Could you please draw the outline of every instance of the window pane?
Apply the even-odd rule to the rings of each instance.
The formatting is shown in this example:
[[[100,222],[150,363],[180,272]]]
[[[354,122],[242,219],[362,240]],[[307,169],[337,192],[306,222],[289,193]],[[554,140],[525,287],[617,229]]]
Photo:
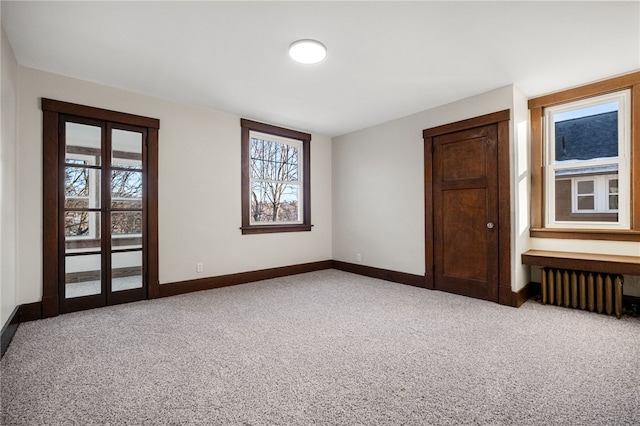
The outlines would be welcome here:
[[[279,221],[291,222],[300,221],[299,212],[299,189],[298,185],[284,185],[283,192],[278,217]]]
[[[143,175],[141,171],[129,170],[113,170],[111,183],[112,193],[112,208],[131,208],[142,209]]]
[[[570,220],[572,209],[572,179],[561,178],[556,171],[555,190],[555,220]]]
[[[252,222],[276,223],[281,222],[297,222],[300,220],[299,199],[299,189],[298,185],[283,183],[261,182],[253,182],[251,196],[251,218]]]
[[[117,129],[113,129],[111,142],[112,148],[112,166],[116,167],[142,169],[142,133]]]
[[[611,205],[617,205],[617,199],[613,200],[607,190],[607,180],[616,181],[615,175],[590,175],[585,179],[585,174],[589,174],[590,168],[556,169],[555,176],[555,197],[554,202],[555,208],[553,221],[568,222],[618,222],[618,213],[614,211],[618,207],[612,208]]]
[[[68,164],[77,164],[82,160],[84,164],[101,165],[101,142],[102,128],[95,126],[68,122],[65,124],[66,142],[66,153],[65,162]]]
[[[579,196],[578,199],[578,210],[593,210],[595,207],[595,201],[594,203],[595,197],[593,196]]]
[[[609,193],[612,194],[618,194],[618,179],[609,179],[608,183],[609,187]]]
[[[571,160],[589,160],[603,158],[613,158],[618,157],[618,101],[589,107],[579,108],[566,112],[554,114],[555,142],[555,156],[556,164]]]
[[[254,179],[293,182],[298,181],[298,147],[294,145],[289,145],[255,138],[251,138],[250,157],[251,155],[251,178]]]
[[[577,184],[578,194],[593,194],[594,192],[594,181],[578,181]]]
[[[618,210],[618,195],[610,195],[609,198],[609,204],[608,208],[611,210]]]

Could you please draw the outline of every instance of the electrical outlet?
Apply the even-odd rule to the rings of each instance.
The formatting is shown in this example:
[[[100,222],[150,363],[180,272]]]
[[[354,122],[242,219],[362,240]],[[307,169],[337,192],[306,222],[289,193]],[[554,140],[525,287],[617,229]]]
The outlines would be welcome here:
[[[197,264],[196,262],[196,272],[198,273],[202,273],[204,267],[202,262],[198,262]]]
[[[362,257],[360,253],[357,253],[356,256],[356,261],[358,262],[362,262]]]

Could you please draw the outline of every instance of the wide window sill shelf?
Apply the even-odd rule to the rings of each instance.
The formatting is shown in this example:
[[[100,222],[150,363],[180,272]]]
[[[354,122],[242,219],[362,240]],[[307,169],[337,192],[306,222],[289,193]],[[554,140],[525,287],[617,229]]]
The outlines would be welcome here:
[[[561,252],[541,250],[530,250],[521,254],[522,264],[543,267],[568,269],[604,273],[637,275],[640,274],[640,257],[636,256],[628,256],[604,254],[579,253],[571,252]]]

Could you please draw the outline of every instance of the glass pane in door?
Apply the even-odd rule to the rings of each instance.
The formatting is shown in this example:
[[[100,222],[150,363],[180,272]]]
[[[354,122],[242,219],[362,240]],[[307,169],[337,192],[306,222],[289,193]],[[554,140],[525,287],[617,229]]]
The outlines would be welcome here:
[[[86,296],[102,294],[102,260],[101,203],[102,139],[103,127],[66,121],[65,128],[64,226],[65,261],[64,268],[65,298],[76,298]]]
[[[142,250],[136,251],[113,252],[111,261],[112,265],[112,270],[111,291],[115,292],[143,287],[142,258]]]
[[[142,133],[132,131],[117,129],[112,129],[112,166],[117,168],[142,169]]]
[[[131,170],[127,169],[119,169],[117,170],[112,170],[111,185],[111,199],[113,209],[133,209],[142,210],[143,183],[143,175],[142,171]]]
[[[88,167],[67,165],[65,168],[65,209],[96,209],[100,207],[100,170]]]
[[[85,165],[101,165],[101,150],[102,128],[97,126],[76,123],[68,122],[65,125],[66,140],[65,155],[65,164],[77,164],[83,161]]]
[[[111,219],[111,244],[112,248],[111,261],[111,292],[143,288],[143,187],[143,163],[142,159],[143,139],[143,134],[139,132],[117,129],[112,129],[111,138]]]
[[[92,295],[97,295],[101,293],[101,256],[99,252],[98,254],[80,255],[67,255],[65,258],[65,298],[73,298]]]
[[[65,211],[65,298],[73,298],[101,294],[101,249],[99,212],[91,211]]]
[[[111,213],[112,225],[111,229],[114,246],[119,245],[116,240],[122,238],[140,238],[142,235],[142,211],[115,211]]]
[[[94,211],[66,211],[64,216],[65,238],[65,250],[66,254],[76,254],[80,251],[85,251],[98,252],[101,250],[100,231],[100,212]]]

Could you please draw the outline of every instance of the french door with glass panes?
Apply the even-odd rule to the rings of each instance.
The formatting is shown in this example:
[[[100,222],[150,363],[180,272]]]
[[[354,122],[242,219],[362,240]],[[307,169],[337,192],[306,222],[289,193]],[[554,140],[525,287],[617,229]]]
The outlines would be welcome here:
[[[146,239],[147,225],[146,152],[147,128],[67,115],[59,115],[59,183],[58,244],[60,264],[58,273],[60,312],[67,312],[138,300],[147,299]]]

